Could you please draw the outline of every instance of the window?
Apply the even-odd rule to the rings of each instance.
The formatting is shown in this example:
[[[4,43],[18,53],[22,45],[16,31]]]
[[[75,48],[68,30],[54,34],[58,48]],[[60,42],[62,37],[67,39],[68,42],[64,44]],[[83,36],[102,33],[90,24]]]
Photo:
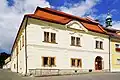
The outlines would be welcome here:
[[[44,32],[44,40],[45,42],[49,42],[49,32]]]
[[[53,57],[45,57],[41,58],[43,59],[43,66],[49,66],[50,67],[55,66],[55,58]]]
[[[48,57],[43,57],[43,63],[44,67],[46,65],[48,65]]]
[[[120,64],[120,59],[117,59],[117,64]]]
[[[103,42],[101,41],[96,41],[96,49],[103,49]]]
[[[15,70],[16,66],[14,63],[14,68]]]
[[[71,66],[74,67],[82,67],[82,63],[81,59],[76,59],[72,58],[71,61]]]
[[[21,39],[20,41],[20,51],[21,49]]]
[[[71,59],[72,63],[71,67],[72,66],[75,66],[75,59]]]
[[[71,45],[74,46],[80,46],[80,38],[79,37],[75,37],[71,36]]]
[[[76,45],[79,46],[80,46],[80,38],[78,36],[76,39]]]
[[[75,45],[75,37],[71,36],[71,45]]]
[[[96,41],[96,48],[99,48],[99,41]]]
[[[18,45],[16,45],[16,55],[18,55]]]
[[[56,58],[52,57],[50,59],[50,65],[49,63],[50,66],[55,65],[55,59]]]
[[[56,43],[56,34],[55,33],[45,32],[44,33],[44,42],[47,42]]]
[[[120,45],[119,44],[115,44],[116,48],[119,48]]]
[[[103,49],[103,43],[104,42],[100,41],[100,49]]]
[[[77,59],[77,67],[82,67],[81,59]]]
[[[22,48],[24,45],[24,36],[22,36]]]
[[[55,43],[56,35],[55,33],[51,33],[51,42]]]

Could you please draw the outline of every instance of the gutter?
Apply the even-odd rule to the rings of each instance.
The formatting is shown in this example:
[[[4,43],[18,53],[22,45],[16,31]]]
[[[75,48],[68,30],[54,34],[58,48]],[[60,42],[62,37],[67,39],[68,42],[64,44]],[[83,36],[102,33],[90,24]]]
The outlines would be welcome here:
[[[18,52],[17,54],[17,74],[18,72]]]

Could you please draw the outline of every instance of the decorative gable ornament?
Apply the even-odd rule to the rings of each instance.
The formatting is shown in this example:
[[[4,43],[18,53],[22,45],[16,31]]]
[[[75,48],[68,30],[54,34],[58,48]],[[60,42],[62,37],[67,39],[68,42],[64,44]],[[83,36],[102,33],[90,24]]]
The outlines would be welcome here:
[[[67,24],[66,25],[67,29],[68,28],[79,30],[87,32],[88,30],[79,22],[75,20],[74,20],[72,21],[71,21]]]

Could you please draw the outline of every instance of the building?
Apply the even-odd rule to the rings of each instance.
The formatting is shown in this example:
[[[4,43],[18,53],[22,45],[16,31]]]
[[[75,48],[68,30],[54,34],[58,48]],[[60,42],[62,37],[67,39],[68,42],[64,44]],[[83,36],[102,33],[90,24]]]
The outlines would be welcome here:
[[[3,65],[3,69],[10,69],[11,67],[11,58],[9,56],[5,61],[5,65]]]
[[[106,27],[104,28],[107,32],[109,36],[109,40],[110,44],[109,46],[110,50],[109,48],[110,52],[110,57],[109,60],[111,61],[109,61],[111,65],[110,64],[110,68],[111,70],[109,71],[114,72],[120,72],[120,30],[113,29],[112,26],[112,18],[109,12],[106,19]]]
[[[89,18],[82,18],[75,16],[59,11],[48,8],[43,8],[37,7],[36,12],[35,10],[34,14],[29,14],[25,15],[20,27],[17,35],[13,45],[11,53],[12,53],[11,58],[11,70],[15,72],[18,72],[24,74],[29,74],[41,76],[44,75],[69,74],[71,74],[85,72],[89,72],[94,71],[92,72],[101,71],[109,71],[109,64],[110,66],[109,59],[109,36],[101,25],[97,22]]]
[[[110,57],[111,61],[111,72],[120,72],[120,30],[118,30],[110,28],[105,28],[105,29],[108,33],[110,37],[110,49],[111,59]]]

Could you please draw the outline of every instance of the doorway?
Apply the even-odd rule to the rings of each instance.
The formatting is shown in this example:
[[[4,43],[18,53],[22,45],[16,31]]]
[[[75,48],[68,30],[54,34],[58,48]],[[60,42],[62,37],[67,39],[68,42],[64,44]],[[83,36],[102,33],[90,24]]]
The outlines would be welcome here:
[[[102,70],[102,57],[98,56],[95,58],[95,70]]]

